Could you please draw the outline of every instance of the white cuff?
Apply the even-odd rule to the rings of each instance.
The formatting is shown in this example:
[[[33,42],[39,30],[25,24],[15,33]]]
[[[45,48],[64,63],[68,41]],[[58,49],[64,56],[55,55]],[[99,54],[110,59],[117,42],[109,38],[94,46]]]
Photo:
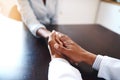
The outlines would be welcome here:
[[[104,56],[100,55],[98,55],[95,60],[92,66],[92,68],[96,69],[94,70],[99,70],[101,62],[102,61]]]
[[[41,28],[47,28],[45,26],[41,24],[36,24],[38,25],[31,25],[30,30],[33,35],[37,37],[38,37],[37,34],[36,34],[38,29]]]

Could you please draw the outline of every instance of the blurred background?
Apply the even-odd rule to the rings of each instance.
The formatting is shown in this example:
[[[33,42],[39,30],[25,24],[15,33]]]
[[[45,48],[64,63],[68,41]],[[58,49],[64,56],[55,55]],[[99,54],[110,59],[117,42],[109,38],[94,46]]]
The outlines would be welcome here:
[[[58,24],[99,24],[105,27],[106,28],[110,29],[110,30],[115,32],[119,34],[120,34],[120,21],[119,23],[120,19],[120,0],[60,0],[62,4],[60,6],[58,10],[62,11],[61,12],[60,16],[59,14],[58,17]],[[16,20],[21,21],[21,18],[19,13],[17,9],[16,2],[18,0],[0,0],[0,14],[1,14],[5,16]]]
[[[0,0],[0,14],[4,15],[4,16],[18,20],[22,20],[20,18],[20,15],[17,10],[17,5],[16,7],[17,0]]]

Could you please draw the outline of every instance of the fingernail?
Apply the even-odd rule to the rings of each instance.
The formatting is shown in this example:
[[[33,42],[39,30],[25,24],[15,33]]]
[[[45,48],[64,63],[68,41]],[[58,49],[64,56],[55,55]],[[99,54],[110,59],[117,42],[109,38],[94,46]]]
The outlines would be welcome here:
[[[59,45],[58,44],[54,44],[54,46],[57,50],[59,47]]]

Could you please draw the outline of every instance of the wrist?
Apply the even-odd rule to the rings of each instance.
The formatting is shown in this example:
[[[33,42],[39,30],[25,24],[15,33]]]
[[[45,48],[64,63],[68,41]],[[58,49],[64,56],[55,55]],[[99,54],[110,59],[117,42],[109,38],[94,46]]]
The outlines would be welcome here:
[[[90,65],[94,65],[93,64],[96,58],[96,55],[92,53],[86,51],[84,54],[83,58],[83,62],[84,62]]]
[[[51,32],[45,28],[40,28],[40,30],[39,28],[37,32],[38,36],[41,36],[45,38],[48,38]]]

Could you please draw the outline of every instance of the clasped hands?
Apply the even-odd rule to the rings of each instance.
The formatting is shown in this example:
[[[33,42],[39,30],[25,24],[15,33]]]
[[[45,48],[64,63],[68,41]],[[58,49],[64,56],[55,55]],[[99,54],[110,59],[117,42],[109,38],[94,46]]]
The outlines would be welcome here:
[[[82,62],[87,62],[86,58],[90,57],[89,56],[88,54],[92,54],[91,53],[81,47],[77,44],[70,38],[66,35],[59,32],[57,32],[53,30],[49,37],[48,44],[49,52],[50,50],[51,59],[56,58],[63,58],[69,60],[71,62],[77,63]],[[91,63],[93,62],[89,63],[87,64],[93,64]]]

